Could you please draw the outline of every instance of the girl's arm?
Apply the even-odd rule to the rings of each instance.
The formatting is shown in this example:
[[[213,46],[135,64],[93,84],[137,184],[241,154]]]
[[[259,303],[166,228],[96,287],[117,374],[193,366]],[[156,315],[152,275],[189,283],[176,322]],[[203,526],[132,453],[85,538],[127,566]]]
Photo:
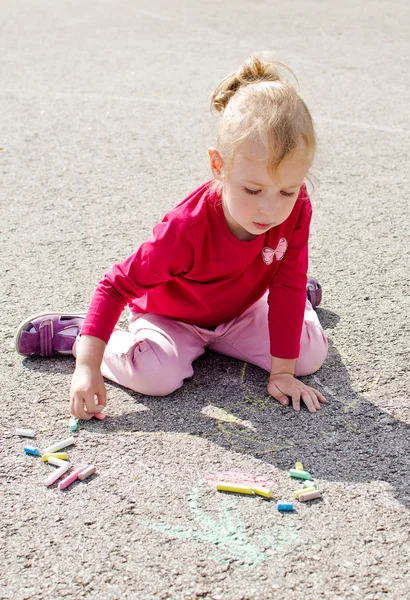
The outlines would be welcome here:
[[[302,383],[302,382],[294,377],[296,359],[283,359],[272,356],[270,376],[268,386],[268,392],[284,406],[289,405],[289,397],[291,397],[293,407],[296,411],[300,411],[300,402],[303,401],[310,412],[317,412],[320,408],[320,403],[324,403],[327,401],[322,394],[315,389]]]
[[[97,406],[106,406],[106,390],[102,375],[100,370],[106,343],[102,340],[96,337],[87,335],[82,335],[78,344],[76,362],[76,367],[72,379],[70,391],[70,413],[80,419],[89,420],[95,412],[99,412],[101,408],[97,409]]]

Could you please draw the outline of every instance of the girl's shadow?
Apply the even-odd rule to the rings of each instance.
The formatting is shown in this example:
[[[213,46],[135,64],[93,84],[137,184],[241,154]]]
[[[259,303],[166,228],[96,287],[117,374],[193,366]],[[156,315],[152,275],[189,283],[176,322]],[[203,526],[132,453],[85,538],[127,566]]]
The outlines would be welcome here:
[[[287,471],[296,461],[302,461],[307,469],[323,480],[359,483],[380,480],[394,486],[397,499],[410,508],[408,470],[405,459],[410,453],[410,430],[408,425],[388,415],[351,387],[349,375],[336,349],[329,339],[329,355],[323,367],[314,375],[303,378],[305,382],[319,389],[329,400],[316,415],[303,408],[298,414],[290,407],[283,407],[266,393],[267,373],[256,367],[209,351],[195,362],[195,376],[184,383],[183,387],[165,398],[147,397],[108,382],[108,394],[124,393],[137,402],[137,411],[125,412],[118,417],[111,417],[98,425],[98,431],[110,434],[123,431],[163,431],[185,433],[203,437],[225,448],[250,455]],[[73,361],[49,361],[27,360],[26,367],[46,371],[53,362],[53,371],[59,365],[65,372],[73,369]],[[323,310],[317,310],[324,328],[330,329],[339,321],[336,314]],[[97,430],[93,423],[82,423],[83,427]]]

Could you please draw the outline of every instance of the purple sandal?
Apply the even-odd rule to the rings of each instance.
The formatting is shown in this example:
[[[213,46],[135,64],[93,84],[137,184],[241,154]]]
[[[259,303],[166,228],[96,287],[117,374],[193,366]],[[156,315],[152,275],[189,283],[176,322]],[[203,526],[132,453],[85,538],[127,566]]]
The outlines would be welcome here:
[[[48,357],[72,354],[72,348],[77,336],[80,331],[84,321],[85,313],[71,314],[46,313],[33,316],[21,323],[18,329],[15,340],[15,346],[18,353],[23,356],[35,356]]]
[[[319,283],[312,277],[308,276],[307,291],[307,295],[308,299],[312,305],[313,308],[315,308],[321,303],[322,297],[322,289]]]

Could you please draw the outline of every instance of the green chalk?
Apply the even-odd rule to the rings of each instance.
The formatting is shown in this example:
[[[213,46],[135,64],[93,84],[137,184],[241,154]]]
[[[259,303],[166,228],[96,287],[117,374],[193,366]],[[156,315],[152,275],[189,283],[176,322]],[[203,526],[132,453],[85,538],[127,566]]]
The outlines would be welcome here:
[[[292,478],[293,477],[306,480],[311,480],[312,478],[311,474],[310,473],[306,471],[302,471],[297,469],[291,469],[289,470],[289,474]]]
[[[315,483],[312,481],[305,481],[303,485],[304,488],[313,488],[317,489],[317,483]]]

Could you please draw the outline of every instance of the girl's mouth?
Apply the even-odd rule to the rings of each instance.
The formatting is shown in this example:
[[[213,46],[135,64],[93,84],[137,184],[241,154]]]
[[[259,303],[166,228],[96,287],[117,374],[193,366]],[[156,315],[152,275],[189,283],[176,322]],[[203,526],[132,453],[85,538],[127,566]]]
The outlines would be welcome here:
[[[262,230],[270,228],[273,225],[270,223],[261,223],[253,222],[254,227],[255,227],[258,229]]]

